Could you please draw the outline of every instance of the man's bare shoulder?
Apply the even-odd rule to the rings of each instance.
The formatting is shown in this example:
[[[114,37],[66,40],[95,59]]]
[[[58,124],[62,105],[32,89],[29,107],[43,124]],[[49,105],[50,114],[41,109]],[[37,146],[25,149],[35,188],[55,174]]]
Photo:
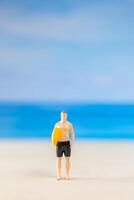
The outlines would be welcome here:
[[[60,121],[59,121],[55,123],[54,127],[58,127],[60,123]]]
[[[67,124],[71,126],[73,124],[71,122],[67,121]]]
[[[67,121],[67,123],[70,129],[74,128],[73,127],[73,124],[71,122]]]

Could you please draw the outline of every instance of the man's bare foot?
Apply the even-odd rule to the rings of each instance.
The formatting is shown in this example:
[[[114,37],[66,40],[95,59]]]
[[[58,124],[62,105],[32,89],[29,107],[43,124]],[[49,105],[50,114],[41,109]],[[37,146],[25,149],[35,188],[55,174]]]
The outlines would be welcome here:
[[[55,179],[60,180],[63,178],[61,176],[56,176],[58,177]]]
[[[67,176],[66,175],[65,180],[70,180],[69,176]]]

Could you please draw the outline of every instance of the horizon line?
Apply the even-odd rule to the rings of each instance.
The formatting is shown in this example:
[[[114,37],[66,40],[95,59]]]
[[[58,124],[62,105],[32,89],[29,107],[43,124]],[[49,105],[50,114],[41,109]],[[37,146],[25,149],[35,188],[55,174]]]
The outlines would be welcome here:
[[[0,104],[9,104],[7,103],[12,104],[83,104],[98,105],[134,105],[134,101],[51,101],[53,100],[47,101],[42,101],[44,100],[38,101],[23,101],[13,100],[9,100],[3,101],[5,100],[0,100]]]

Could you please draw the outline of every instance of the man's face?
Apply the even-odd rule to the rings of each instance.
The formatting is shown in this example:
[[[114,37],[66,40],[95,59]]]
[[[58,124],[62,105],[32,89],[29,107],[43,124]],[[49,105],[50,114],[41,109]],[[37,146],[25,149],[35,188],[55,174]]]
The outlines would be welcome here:
[[[64,121],[66,121],[67,117],[67,113],[61,113],[61,119]]]

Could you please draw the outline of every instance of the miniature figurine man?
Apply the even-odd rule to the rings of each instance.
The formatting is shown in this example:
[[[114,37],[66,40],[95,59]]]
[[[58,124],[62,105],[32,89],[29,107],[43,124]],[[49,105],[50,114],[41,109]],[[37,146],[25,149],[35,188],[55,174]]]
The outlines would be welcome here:
[[[61,172],[61,163],[63,155],[63,152],[66,160],[66,175],[65,179],[68,180],[69,180],[70,164],[71,149],[73,144],[74,144],[75,135],[73,125],[68,121],[67,120],[67,112],[63,111],[61,113],[61,120],[56,123],[54,127],[54,129],[52,135],[52,142],[56,147],[57,165],[57,180],[61,180],[62,179]],[[69,139],[69,133],[71,133],[71,142]]]

